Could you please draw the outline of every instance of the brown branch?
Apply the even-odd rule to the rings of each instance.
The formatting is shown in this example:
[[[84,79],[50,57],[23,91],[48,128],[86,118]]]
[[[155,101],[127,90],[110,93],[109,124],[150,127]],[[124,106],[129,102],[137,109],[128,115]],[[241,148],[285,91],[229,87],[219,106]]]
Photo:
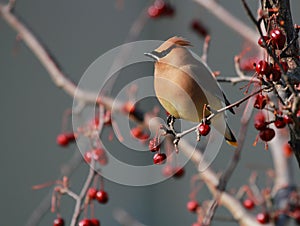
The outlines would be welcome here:
[[[217,188],[219,184],[219,179],[216,173],[212,171],[213,170],[209,167],[204,171],[199,173],[199,177],[205,182],[208,188],[214,197],[218,199],[218,205],[222,205],[228,209],[232,215],[235,220],[239,222],[240,225],[247,226],[262,226],[262,224],[258,223],[253,215],[249,211],[245,209],[240,201],[232,195],[225,191],[220,194],[220,190]],[[201,162],[201,168],[203,168],[206,163],[202,161],[203,157],[200,150],[196,149],[183,139],[182,139],[179,145],[180,150],[184,152],[187,156],[191,156],[191,161],[195,163],[197,167]],[[270,226],[273,224],[265,224],[264,225]]]
[[[27,45],[34,53],[49,73],[53,81],[58,87],[62,88],[71,96],[85,102],[94,102],[97,100],[97,96],[93,93],[86,92],[82,90],[75,95],[76,85],[69,81],[67,78],[51,58],[43,47],[29,30],[12,14],[7,6],[0,5],[0,11],[2,16],[8,24],[14,28],[20,34]],[[260,226],[260,224],[256,221],[254,216],[244,209],[240,201],[225,191],[220,194],[220,190],[218,190],[219,180],[215,172],[214,172],[209,168],[199,175],[207,185],[214,197],[219,196],[218,200],[220,205],[224,205],[238,222],[243,225]],[[183,139],[180,143],[180,149],[188,156],[192,156],[191,160],[195,162],[197,166],[202,159],[201,151],[196,151]],[[90,169],[89,175],[80,195],[81,199],[83,197],[94,173],[93,169]],[[101,104],[110,109],[112,106],[112,99],[101,97],[100,105]],[[142,122],[146,127],[152,117],[150,114],[145,114],[141,112],[143,120]],[[132,117],[140,121],[140,118],[136,118],[133,113]],[[81,205],[77,204],[76,209]],[[123,106],[120,102],[120,108]],[[157,126],[159,126],[159,122],[157,122]],[[264,224],[268,226],[272,224]]]
[[[82,206],[82,202],[93,179],[96,173],[96,172],[94,169],[95,165],[95,161],[94,158],[92,158],[90,167],[89,168],[89,172],[85,182],[81,191],[79,195],[76,199],[76,203],[72,218],[70,226],[75,226],[77,223],[82,210],[81,208]]]
[[[254,101],[252,97],[251,99],[249,99],[245,108],[245,110],[241,120],[241,128],[239,133],[238,142],[238,146],[235,150],[234,155],[229,165],[225,171],[220,178],[218,186],[217,186],[219,193],[213,203],[213,204],[209,210],[209,212],[207,215],[205,225],[209,225],[212,220],[213,217],[216,210],[217,209],[219,200],[222,195],[221,192],[225,191],[227,183],[229,182],[229,180],[237,166],[239,162],[241,153],[244,143],[249,122],[250,119],[252,114]]]
[[[252,112],[253,110],[254,98],[250,98],[252,99],[249,99],[246,105],[243,115],[241,119],[241,128],[239,133],[238,142],[238,146],[235,150],[234,155],[229,165],[223,174],[220,180],[220,185],[219,183],[218,187],[221,191],[225,190],[227,184],[233,172],[237,166],[240,158],[241,153],[245,140],[249,122],[251,118]]]
[[[45,68],[49,74],[52,80],[56,86],[64,90],[68,94],[78,100],[89,103],[95,103],[98,97],[98,94],[87,91],[80,90],[74,83],[70,81],[57,64],[43,45],[39,41],[34,35],[22,22],[17,16],[12,13],[10,5],[4,5],[0,4],[0,15],[19,35],[25,43],[30,49]],[[102,96],[101,102],[105,103],[109,101]]]

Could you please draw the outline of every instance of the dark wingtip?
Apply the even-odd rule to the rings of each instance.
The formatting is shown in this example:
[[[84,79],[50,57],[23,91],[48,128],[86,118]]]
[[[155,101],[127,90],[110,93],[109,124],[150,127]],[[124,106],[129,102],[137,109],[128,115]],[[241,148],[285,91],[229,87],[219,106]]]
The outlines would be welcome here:
[[[230,103],[228,99],[226,97],[224,93],[222,93],[225,101],[225,105],[228,106],[230,105]],[[233,114],[235,114],[234,110],[232,109],[234,108],[229,108],[228,110]]]
[[[232,146],[237,147],[238,145],[238,143],[235,137],[235,136],[227,124],[226,122],[227,130],[227,134],[225,135],[225,139],[228,144]]]

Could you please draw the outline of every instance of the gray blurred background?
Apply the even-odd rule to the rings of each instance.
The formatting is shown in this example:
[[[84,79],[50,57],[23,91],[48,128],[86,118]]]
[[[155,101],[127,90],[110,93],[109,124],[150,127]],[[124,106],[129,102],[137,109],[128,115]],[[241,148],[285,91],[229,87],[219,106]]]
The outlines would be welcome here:
[[[27,47],[21,42],[16,42],[16,34],[0,17],[0,70],[1,138],[0,176],[1,180],[0,197],[1,225],[25,225],[32,212],[52,187],[35,191],[30,188],[34,185],[56,180],[61,170],[61,166],[70,159],[74,152],[78,151],[74,145],[67,148],[59,148],[55,141],[61,127],[61,120],[64,109],[72,107],[72,99],[54,85],[45,70]],[[121,9],[116,8],[117,1],[73,1],[69,0],[61,1],[30,0],[26,1],[17,1],[16,11],[49,48],[73,81],[78,81],[86,69],[98,56],[123,43],[133,22],[141,12],[151,1],[132,0],[123,2]],[[196,221],[196,216],[188,212],[185,207],[190,190],[190,178],[197,173],[195,166],[190,162],[186,167],[185,177],[176,180],[172,178],[156,185],[144,187],[132,187],[120,185],[109,181],[105,182],[106,189],[110,194],[110,202],[104,206],[96,205],[96,215],[104,225],[119,225],[112,213],[117,208],[124,209],[138,220],[146,225],[177,225],[190,225]],[[208,61],[213,70],[220,70],[223,76],[234,76],[233,56],[241,52],[245,41],[193,1],[172,0],[171,2],[177,10],[172,18],[149,20],[137,40],[155,39],[164,40],[174,35],[182,36],[193,42],[193,50],[200,54],[204,40],[190,30],[190,21],[195,18],[201,20],[209,30],[212,37]],[[256,133],[251,127],[241,161],[230,182],[228,187],[237,188],[246,183],[246,179],[254,168],[258,169],[263,181],[264,171],[272,166],[269,152],[265,151],[261,143],[256,147],[252,146]],[[243,21],[253,27],[243,9],[240,1],[229,0],[221,2],[225,7]],[[218,171],[223,170],[232,154],[226,144],[212,166]],[[71,178],[72,189],[78,191],[87,172],[87,167],[83,164]],[[62,200],[61,212],[68,226],[74,206],[73,200],[64,196]],[[240,86],[222,85],[230,100],[236,100],[243,95],[239,90]],[[294,23],[299,23],[300,17],[298,12],[300,1],[291,1],[294,13]],[[239,117],[242,110],[237,110],[237,116],[228,118],[235,132],[239,127]],[[49,211],[39,225],[51,225],[55,215]],[[210,195],[204,187],[197,196],[199,201],[209,199]],[[217,212],[217,216],[231,216],[221,207]],[[213,225],[237,225],[233,222],[226,222],[214,221]],[[249,0],[249,4],[255,9],[256,1]]]

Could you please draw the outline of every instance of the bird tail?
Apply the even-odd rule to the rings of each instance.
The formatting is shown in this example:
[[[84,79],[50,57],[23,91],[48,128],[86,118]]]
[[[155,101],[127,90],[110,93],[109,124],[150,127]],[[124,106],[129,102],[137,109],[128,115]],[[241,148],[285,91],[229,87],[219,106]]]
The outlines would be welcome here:
[[[238,145],[237,141],[233,133],[227,123],[226,122],[225,138],[226,142],[230,145],[235,147],[239,146]]]

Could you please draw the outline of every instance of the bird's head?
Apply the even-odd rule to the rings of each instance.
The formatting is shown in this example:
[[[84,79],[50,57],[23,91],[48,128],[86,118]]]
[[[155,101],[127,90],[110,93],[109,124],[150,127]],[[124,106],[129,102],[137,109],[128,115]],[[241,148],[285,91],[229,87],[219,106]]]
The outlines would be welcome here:
[[[186,40],[181,37],[174,36],[165,41],[165,42],[156,49],[153,51],[148,53],[144,53],[145,55],[150,57],[154,59],[155,61],[159,61],[161,59],[165,57],[174,49],[180,47],[187,46],[191,46],[190,42]]]

